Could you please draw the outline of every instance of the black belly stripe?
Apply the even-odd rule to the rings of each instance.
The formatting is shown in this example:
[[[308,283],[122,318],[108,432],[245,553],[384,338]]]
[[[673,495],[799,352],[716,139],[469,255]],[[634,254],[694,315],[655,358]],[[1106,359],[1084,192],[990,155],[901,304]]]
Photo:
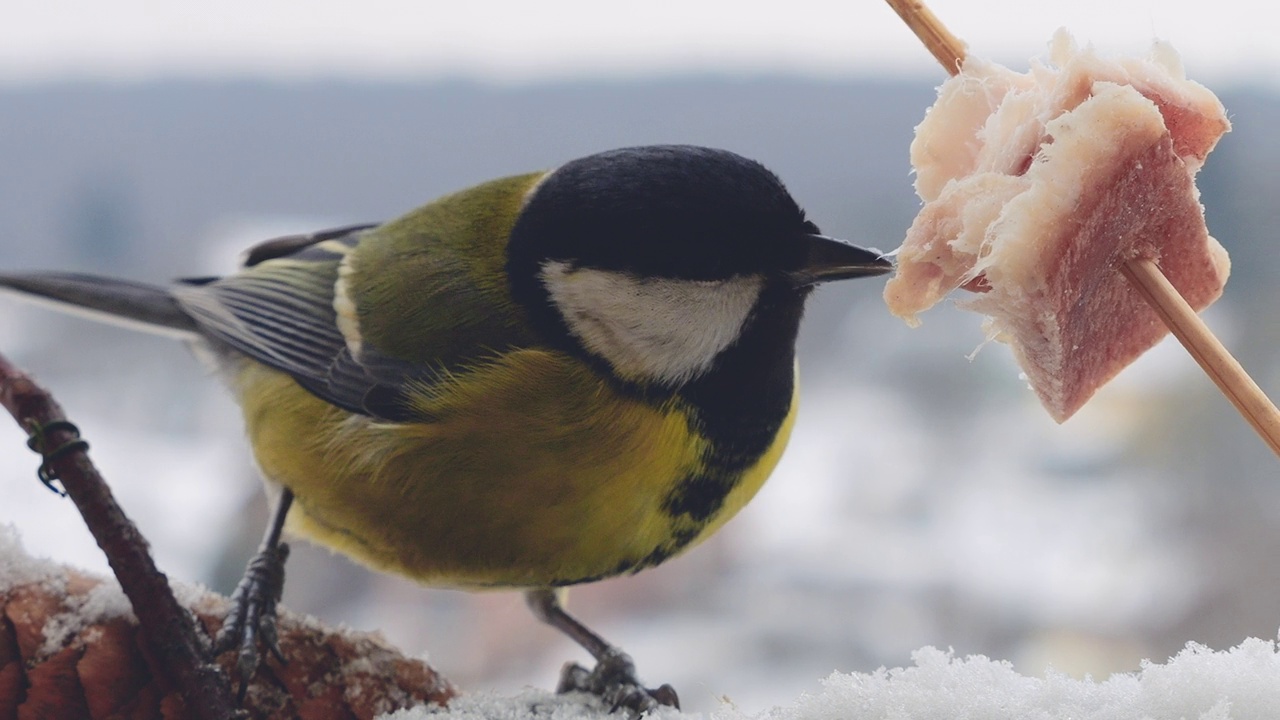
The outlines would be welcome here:
[[[659,546],[642,558],[627,558],[621,561],[611,570],[591,576],[568,579],[562,579],[552,582],[551,586],[564,586],[594,582],[608,578],[626,574],[634,574],[646,569],[660,564],[677,554],[686,547],[700,534],[701,526],[696,529],[685,528],[674,531],[670,539]]]
[[[703,472],[684,476],[663,501],[663,510],[673,518],[686,517],[696,523],[705,523],[718,511],[737,482],[736,478],[720,473]]]
[[[711,449],[699,470],[681,479],[664,499],[663,508],[674,520],[688,522],[700,527],[711,521],[722,507],[727,496],[740,482],[743,472],[754,466],[776,441],[777,435],[792,407],[795,376],[795,340],[803,308],[804,293],[786,287],[766,289],[738,341],[720,356],[710,372],[686,386],[680,396],[692,407],[694,430],[709,440]]]

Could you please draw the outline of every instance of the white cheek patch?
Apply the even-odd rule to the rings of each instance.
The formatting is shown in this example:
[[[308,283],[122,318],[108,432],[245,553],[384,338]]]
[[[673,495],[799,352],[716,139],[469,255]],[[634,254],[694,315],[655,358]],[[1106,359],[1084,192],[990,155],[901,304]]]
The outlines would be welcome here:
[[[703,281],[668,279],[641,279],[622,272],[575,268],[564,262],[550,261],[542,265],[541,280],[572,334],[591,352],[607,361],[621,378],[636,381],[654,381],[673,386],[689,381],[707,370],[718,355],[735,341],[759,297],[762,281],[759,276],[740,276],[721,281]]]

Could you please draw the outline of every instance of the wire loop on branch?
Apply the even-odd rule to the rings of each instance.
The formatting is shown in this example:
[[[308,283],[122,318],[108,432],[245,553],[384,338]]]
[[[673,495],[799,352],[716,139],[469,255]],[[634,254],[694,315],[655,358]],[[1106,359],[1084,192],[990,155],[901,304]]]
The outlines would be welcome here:
[[[75,451],[88,451],[89,443],[81,437],[77,426],[67,420],[56,420],[42,424],[33,418],[26,418],[23,423],[29,434],[27,445],[33,451],[41,455],[43,461],[37,470],[37,476],[48,489],[62,497],[68,496],[65,490],[53,484],[61,479],[52,465],[54,461]],[[51,450],[47,446],[49,434],[56,431],[64,431],[70,433],[72,437]]]

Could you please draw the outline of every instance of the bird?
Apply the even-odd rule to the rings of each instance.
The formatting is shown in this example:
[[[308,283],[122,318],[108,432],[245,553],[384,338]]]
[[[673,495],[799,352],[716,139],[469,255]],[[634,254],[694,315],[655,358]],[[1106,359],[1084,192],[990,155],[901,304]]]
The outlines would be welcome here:
[[[239,403],[252,450],[275,507],[261,545],[237,588],[216,648],[237,651],[242,693],[260,664],[260,644],[279,657],[274,624],[288,550],[284,533],[317,542],[371,567],[434,586],[522,590],[534,615],[580,644],[597,662],[593,669],[567,664],[558,689],[594,691],[614,706],[642,710],[679,703],[674,688],[643,686],[628,655],[567,613],[562,596],[571,586],[655,567],[711,535],[747,503],[770,475],[789,438],[797,412],[796,340],[807,298],[823,282],[882,275],[893,266],[880,252],[821,234],[776,174],[758,162],[726,150],[688,145],[650,145],[598,152],[546,170],[497,179],[442,197],[396,219],[268,240],[249,249],[235,273],[156,284],[59,272],[0,274],[1,289],[108,320],[183,338],[213,364]]]

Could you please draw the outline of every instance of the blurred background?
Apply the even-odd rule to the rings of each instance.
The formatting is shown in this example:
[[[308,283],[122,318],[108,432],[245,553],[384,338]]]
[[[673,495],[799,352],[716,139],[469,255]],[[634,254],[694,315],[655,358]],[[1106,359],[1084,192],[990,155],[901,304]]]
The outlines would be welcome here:
[[[78,269],[152,280],[230,272],[241,249],[270,236],[390,217],[453,189],[617,146],[668,141],[719,146],[759,159],[780,174],[824,232],[886,249],[897,246],[916,211],[906,147],[943,74],[891,11],[877,0],[762,4],[705,0],[636,4],[475,2],[449,10],[407,0],[246,3],[52,0],[8,6],[0,34],[0,253],[5,268]],[[983,347],[979,317],[940,306],[912,331],[884,311],[879,280],[826,288],[813,301],[801,343],[803,406],[791,446],[775,476],[751,505],[711,541],[656,570],[575,590],[570,605],[607,637],[631,651],[648,681],[675,683],[688,709],[709,710],[725,699],[752,711],[787,702],[829,673],[902,665],[924,644],[1008,660],[1027,675],[1053,670],[1098,678],[1167,658],[1190,640],[1225,649],[1250,636],[1275,639],[1280,622],[1280,466],[1176,343],[1159,345],[1061,427],[1040,409],[1003,345]],[[0,304],[0,349],[50,386],[93,445],[93,455],[172,577],[229,592],[258,539],[267,514],[235,409],[217,381],[179,344],[61,316],[6,300]],[[1280,52],[1254,3],[1117,0],[1050,3],[983,0],[934,0],[932,9],[978,52],[1023,69],[1059,25],[1111,52],[1143,53],[1154,35],[1182,50],[1189,74],[1217,90],[1236,124],[1199,175],[1211,231],[1233,254],[1233,279],[1206,319],[1270,395],[1280,397],[1280,322],[1275,314],[1280,256],[1270,245],[1278,206]],[[372,574],[324,551],[296,544],[284,602],[330,622],[377,631],[471,690],[553,685],[560,663],[583,654],[530,618],[516,593],[464,594]],[[71,506],[40,486],[21,432],[0,421],[0,523],[15,524],[30,552],[103,572],[107,568]]]

